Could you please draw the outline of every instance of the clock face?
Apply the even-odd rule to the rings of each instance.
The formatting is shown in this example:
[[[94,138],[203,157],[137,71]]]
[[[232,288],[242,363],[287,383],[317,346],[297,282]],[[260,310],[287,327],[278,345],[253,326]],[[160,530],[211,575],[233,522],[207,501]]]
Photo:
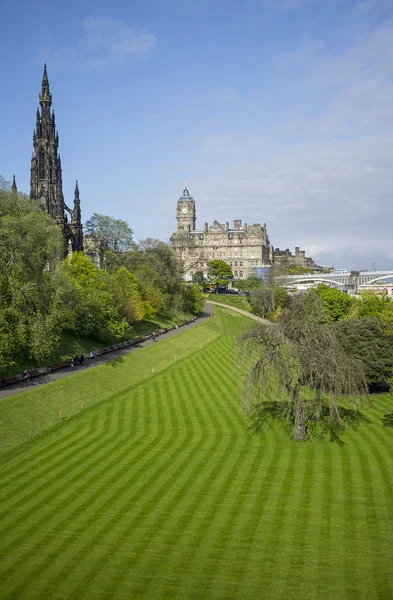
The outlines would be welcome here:
[[[188,212],[188,210],[185,206],[182,210],[183,215],[184,214],[187,214]]]

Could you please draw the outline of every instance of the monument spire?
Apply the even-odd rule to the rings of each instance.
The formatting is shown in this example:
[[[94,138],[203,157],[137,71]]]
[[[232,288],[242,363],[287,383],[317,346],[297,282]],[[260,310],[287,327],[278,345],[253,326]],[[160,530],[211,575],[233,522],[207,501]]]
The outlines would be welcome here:
[[[83,250],[83,232],[81,218],[79,191],[78,184],[75,189],[74,207],[72,211],[65,205],[62,184],[62,168],[59,150],[59,138],[56,127],[54,110],[51,114],[52,97],[49,84],[47,69],[45,63],[39,99],[41,110],[37,109],[36,120],[36,129],[33,136],[34,149],[31,162],[30,197],[39,201],[43,209],[52,216],[61,229],[64,237],[64,254],[65,256],[68,241],[71,240],[73,250]],[[68,221],[65,210],[71,214],[71,224]]]
[[[44,69],[41,90],[39,97],[40,103],[42,109],[47,108],[49,109],[52,103],[52,96],[50,92],[49,82],[47,73],[46,64],[44,64]]]

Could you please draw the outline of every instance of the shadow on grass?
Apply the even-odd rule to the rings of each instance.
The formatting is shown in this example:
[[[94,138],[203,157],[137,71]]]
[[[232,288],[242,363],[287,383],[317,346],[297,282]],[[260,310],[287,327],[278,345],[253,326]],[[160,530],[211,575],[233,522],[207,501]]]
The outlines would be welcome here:
[[[320,441],[328,438],[331,443],[336,443],[340,446],[346,445],[341,436],[347,430],[357,430],[361,425],[370,424],[371,422],[360,410],[343,407],[339,407],[340,422],[339,426],[333,425],[330,420],[329,408],[323,405],[316,408],[315,405],[308,405],[309,413],[306,418],[307,422],[307,433],[309,441],[316,439]],[[292,435],[295,419],[293,407],[290,403],[278,402],[260,402],[252,407],[249,414],[249,419],[250,423],[249,428],[253,433],[261,433],[263,428],[270,427],[274,424],[283,429],[288,436]]]
[[[108,367],[116,368],[120,366],[124,363],[124,358],[120,356],[104,364]]]
[[[382,419],[383,426],[390,428],[393,428],[393,413],[391,412],[392,413],[388,413],[383,416]]]

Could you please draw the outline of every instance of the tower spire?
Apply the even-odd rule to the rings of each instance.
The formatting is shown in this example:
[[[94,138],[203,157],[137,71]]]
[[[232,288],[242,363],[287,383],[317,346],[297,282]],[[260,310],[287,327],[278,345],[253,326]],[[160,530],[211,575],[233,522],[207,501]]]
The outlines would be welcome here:
[[[12,188],[12,192],[17,192],[17,188],[15,174],[13,176]]]
[[[51,106],[52,102],[52,96],[50,92],[49,82],[47,73],[46,64],[44,64],[44,69],[42,83],[40,97],[39,95],[40,104],[42,108],[46,107],[48,108]]]
[[[31,162],[30,197],[39,201],[43,209],[52,216],[61,229],[64,241],[64,257],[69,240],[71,240],[73,250],[83,250],[83,230],[81,219],[80,201],[78,184],[76,184],[73,210],[69,209],[65,203],[62,186],[62,168],[59,150],[59,138],[56,128],[54,110],[51,111],[52,99],[49,83],[46,63],[44,67],[41,88],[39,96],[40,109],[37,110],[36,119],[36,128],[33,138],[34,149]],[[71,222],[69,224],[65,211],[71,215]]]
[[[46,63],[44,63],[44,68],[42,84],[42,91],[47,88],[49,92],[49,84],[47,72]]]

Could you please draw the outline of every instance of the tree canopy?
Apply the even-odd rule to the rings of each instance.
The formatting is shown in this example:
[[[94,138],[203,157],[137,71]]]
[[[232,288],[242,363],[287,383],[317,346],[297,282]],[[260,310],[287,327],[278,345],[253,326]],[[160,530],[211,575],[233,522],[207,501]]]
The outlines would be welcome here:
[[[11,191],[9,185],[2,179],[0,183],[0,369],[7,368],[18,357],[33,358],[39,360],[48,355],[58,342],[58,332],[60,315],[53,303],[53,286],[51,272],[58,262],[62,252],[63,240],[59,229],[50,216],[43,212],[38,204],[22,194]]]
[[[116,253],[119,252],[123,252],[132,248],[134,244],[133,239],[133,231],[125,220],[119,219],[104,215],[94,213],[90,219],[85,222],[85,229],[87,233],[94,236],[100,244],[104,251],[110,250]]]
[[[233,273],[231,268],[229,264],[222,260],[217,259],[210,262],[208,266],[208,279],[218,287],[223,286],[227,286],[233,278]]]
[[[346,353],[334,328],[328,325],[329,316],[318,295],[313,292],[293,298],[281,313],[276,325],[257,325],[239,338],[239,356],[243,371],[243,404],[251,416],[255,430],[259,430],[272,421],[277,421],[292,431],[293,440],[304,441],[311,435],[323,436],[328,434],[331,440],[342,442],[340,437],[347,423],[354,424],[361,422],[363,416],[356,410],[352,411],[339,405],[336,397],[346,393],[357,404],[367,391],[366,379],[362,362]]]
[[[250,292],[255,289],[263,288],[266,284],[264,282],[260,277],[254,276],[250,276],[244,280],[240,279],[236,280],[235,285],[237,289],[246,291]]]
[[[351,306],[353,302],[350,296],[342,291],[327,285],[321,284],[316,288],[315,292],[321,299],[328,312],[330,321],[337,321],[348,315]]]
[[[364,367],[365,373],[368,383],[390,380],[393,376],[393,335],[389,331],[385,324],[379,319],[375,317],[365,317],[363,318],[340,321],[335,324],[335,330],[344,349],[347,355],[361,361]]]

